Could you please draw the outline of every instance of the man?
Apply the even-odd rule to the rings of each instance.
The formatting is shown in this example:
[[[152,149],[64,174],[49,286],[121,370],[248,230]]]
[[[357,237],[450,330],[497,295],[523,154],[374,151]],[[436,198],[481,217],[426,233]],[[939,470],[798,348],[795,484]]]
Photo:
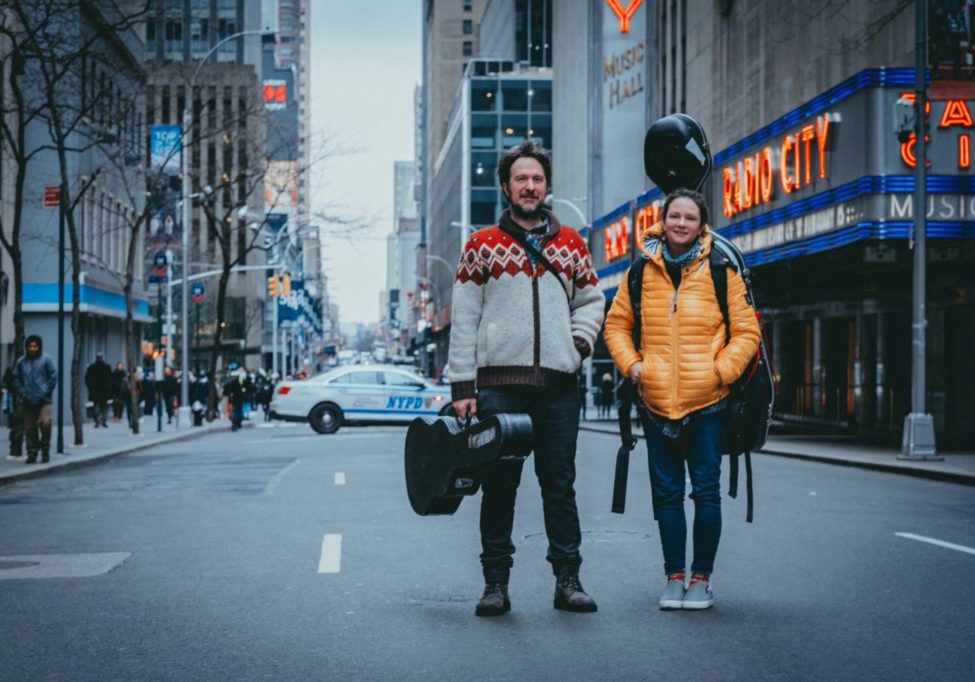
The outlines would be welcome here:
[[[57,385],[57,372],[51,357],[42,352],[42,339],[36,335],[30,335],[25,341],[26,354],[17,359],[13,369],[13,381],[15,393],[21,397],[27,448],[27,464],[36,463],[39,451],[43,462],[49,462],[51,431],[51,405],[53,392]]]
[[[9,433],[9,447],[8,460],[16,460],[23,456],[23,443],[24,439],[22,405],[20,397],[17,393],[13,381],[13,364],[4,371],[2,381],[3,387],[6,392],[4,410],[8,417]]]
[[[115,387],[113,374],[110,366],[104,360],[102,353],[96,353],[96,359],[86,370],[84,381],[94,406],[95,428],[102,427],[107,428],[108,403],[112,399]]]
[[[591,353],[604,316],[604,301],[586,244],[574,229],[560,225],[555,215],[542,207],[550,183],[551,165],[547,151],[528,140],[502,154],[498,170],[500,186],[511,207],[502,213],[498,225],[473,232],[463,249],[454,285],[449,357],[453,406],[458,415],[520,413],[531,416],[534,436],[534,468],[541,487],[546,531],[549,542],[547,557],[556,576],[554,607],[575,612],[596,612],[596,603],[585,593],[579,580],[581,534],[574,490],[576,445],[580,410],[576,373],[583,359]],[[486,586],[474,613],[480,616],[498,616],[510,610],[508,584],[514,546],[511,539],[515,499],[523,462],[496,461],[479,471],[483,491],[480,521],[482,548],[481,560]],[[544,259],[522,246],[518,236],[534,246]],[[554,275],[545,260],[558,272]]]
[[[173,367],[166,365],[160,389],[167,417],[167,423],[171,424],[174,412],[177,405],[180,392],[180,387]]]

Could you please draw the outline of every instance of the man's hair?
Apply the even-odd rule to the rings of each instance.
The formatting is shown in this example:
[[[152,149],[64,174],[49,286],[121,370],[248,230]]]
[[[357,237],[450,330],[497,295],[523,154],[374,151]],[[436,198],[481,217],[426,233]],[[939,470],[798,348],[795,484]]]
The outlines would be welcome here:
[[[709,225],[709,211],[707,203],[703,195],[695,191],[684,188],[680,188],[670,193],[665,199],[661,213],[661,220],[666,220],[666,216],[670,205],[675,199],[682,198],[689,199],[696,204],[700,212],[701,221],[702,225]]]
[[[510,171],[513,164],[520,158],[526,157],[537,160],[542,166],[545,176],[547,185],[551,187],[551,160],[548,151],[543,147],[532,140],[527,140],[504,151],[500,158],[498,168],[498,177],[502,186],[510,182]]]

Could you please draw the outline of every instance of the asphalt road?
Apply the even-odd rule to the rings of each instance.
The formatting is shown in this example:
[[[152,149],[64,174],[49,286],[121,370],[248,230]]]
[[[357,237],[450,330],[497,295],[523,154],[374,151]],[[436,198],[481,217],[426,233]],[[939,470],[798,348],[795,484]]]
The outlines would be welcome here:
[[[0,488],[0,680],[502,679],[565,680],[640,679],[975,679],[975,586],[975,498],[970,487],[757,455],[755,524],[745,524],[744,500],[725,500],[724,532],[713,579],[717,604],[708,612],[660,612],[655,604],[664,579],[657,532],[650,515],[645,456],[633,457],[627,514],[610,514],[614,437],[581,433],[577,491],[584,532],[582,582],[600,605],[596,615],[554,611],[539,492],[530,464],[525,468],[516,515],[511,614],[490,620],[473,617],[482,586],[477,529],[478,498],[466,500],[455,516],[420,518],[410,511],[402,478],[402,427],[344,428],[334,436],[317,436],[303,425],[218,434]]]

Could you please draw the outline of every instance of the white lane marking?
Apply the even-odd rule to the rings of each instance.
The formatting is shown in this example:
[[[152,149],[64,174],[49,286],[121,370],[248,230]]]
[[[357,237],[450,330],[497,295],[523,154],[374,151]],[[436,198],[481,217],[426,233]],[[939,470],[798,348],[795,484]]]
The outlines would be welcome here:
[[[112,553],[92,553],[0,556],[0,580],[11,579],[36,579],[92,577],[108,573],[131,556],[129,552],[116,552]]]
[[[334,485],[338,486],[346,484],[346,478],[344,472],[336,472],[334,475]]]
[[[298,464],[301,461],[300,458],[295,460],[272,476],[265,488],[264,493],[268,495],[272,494],[284,476],[286,474]]]
[[[326,573],[339,573],[341,564],[341,552],[342,534],[324,534],[318,571],[319,574]]]
[[[905,538],[927,543],[946,548],[970,554],[975,555],[975,549],[966,546],[955,544],[924,536],[908,533],[897,532],[895,535]]]

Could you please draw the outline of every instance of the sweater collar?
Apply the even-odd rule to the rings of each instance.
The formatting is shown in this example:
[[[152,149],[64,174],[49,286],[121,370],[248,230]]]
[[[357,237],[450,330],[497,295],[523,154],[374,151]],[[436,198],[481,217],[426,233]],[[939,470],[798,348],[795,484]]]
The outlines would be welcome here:
[[[499,226],[510,232],[513,231],[526,235],[536,230],[527,231],[513,220],[510,213],[510,209],[505,209],[502,213],[499,219]],[[543,209],[543,221],[547,219],[547,228],[542,235],[546,238],[549,238],[557,234],[561,226],[557,218],[553,212]],[[541,229],[545,226],[540,225],[537,229]]]

